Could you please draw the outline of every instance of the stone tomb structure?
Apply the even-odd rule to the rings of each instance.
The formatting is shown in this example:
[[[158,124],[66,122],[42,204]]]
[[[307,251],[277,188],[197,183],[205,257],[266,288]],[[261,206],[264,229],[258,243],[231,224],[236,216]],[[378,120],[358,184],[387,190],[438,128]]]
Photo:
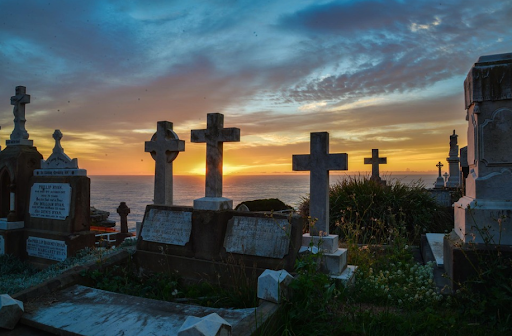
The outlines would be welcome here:
[[[24,253],[23,234],[23,229],[25,225],[25,217],[29,205],[30,185],[30,179],[33,175],[34,170],[40,168],[40,164],[43,157],[33,145],[32,140],[29,140],[29,135],[25,128],[25,106],[30,103],[30,95],[26,94],[26,89],[23,85],[15,88],[15,96],[11,97],[11,105],[13,105],[14,123],[14,130],[10,136],[10,140],[6,140],[6,147],[0,152],[0,254],[11,254],[20,256]]]
[[[70,159],[65,153],[60,143],[62,136],[61,130],[56,130],[53,135],[55,146],[51,155],[46,161],[42,160],[40,169],[36,169],[33,176],[30,180],[30,192],[29,205],[27,210],[24,236],[27,257],[30,262],[37,265],[45,265],[64,260],[73,255],[79,250],[88,247],[93,247],[95,242],[95,235],[90,230],[90,180],[86,175],[86,170],[78,168],[77,159]]]
[[[464,83],[466,116],[468,128],[467,162],[469,166],[469,173],[466,180],[465,195],[454,204],[455,223],[453,232],[444,242],[444,265],[449,277],[455,283],[463,279],[471,269],[464,255],[469,243],[473,243],[473,249],[494,249],[499,243],[503,252],[512,246],[512,186],[512,53],[480,57],[469,72]]]
[[[219,113],[209,113],[207,116],[207,128],[202,130],[191,130],[191,142],[198,143],[206,143],[206,167],[205,190],[205,197],[194,200],[194,209],[213,210],[233,209],[233,201],[222,196],[223,160],[223,142],[240,142],[240,128],[224,128],[224,115]]]
[[[176,271],[186,279],[194,281],[206,280],[223,285],[236,285],[236,276],[244,276],[254,282],[265,269],[280,269],[293,270],[297,254],[301,244],[302,218],[298,216],[288,216],[262,213],[240,212],[232,210],[197,210],[190,207],[148,205],[145,214],[137,244],[136,258],[140,267],[147,272],[166,272]]]
[[[322,270],[330,275],[334,278],[338,278],[345,281],[350,281],[355,270],[354,266],[347,266],[347,249],[342,249],[338,247],[338,235],[329,235],[329,170],[348,170],[348,156],[346,153],[334,154],[329,154],[329,134],[326,132],[311,133],[310,148],[310,155],[293,155],[292,160],[292,169],[295,171],[310,171],[310,199],[309,210],[311,221],[309,228],[310,233],[305,233],[302,238],[302,251],[319,249],[323,250]]]

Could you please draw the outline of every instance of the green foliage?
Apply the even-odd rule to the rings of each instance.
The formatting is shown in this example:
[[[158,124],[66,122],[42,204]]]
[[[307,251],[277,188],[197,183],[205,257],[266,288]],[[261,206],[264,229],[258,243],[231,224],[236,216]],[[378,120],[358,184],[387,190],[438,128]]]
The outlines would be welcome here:
[[[357,237],[357,243],[366,244],[370,243],[377,244],[389,244],[388,235],[383,233],[389,230],[398,229],[397,225],[402,225],[407,233],[404,237],[410,244],[418,242],[421,232],[444,232],[454,226],[450,215],[453,210],[440,207],[423,186],[421,180],[407,185],[395,180],[388,180],[388,185],[383,185],[363,176],[353,177],[347,176],[330,187],[329,199],[330,203],[330,233],[339,234],[343,239],[349,235],[348,230],[360,232]],[[303,216],[309,216],[309,198],[304,198],[299,208]]]

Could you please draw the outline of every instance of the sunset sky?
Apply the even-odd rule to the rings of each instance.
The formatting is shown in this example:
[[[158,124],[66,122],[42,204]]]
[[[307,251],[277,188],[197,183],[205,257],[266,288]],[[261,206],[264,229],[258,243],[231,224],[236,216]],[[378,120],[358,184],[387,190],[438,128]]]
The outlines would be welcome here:
[[[308,154],[310,132],[330,132],[330,153],[349,153],[349,171],[369,171],[371,167],[363,164],[363,157],[371,157],[371,148],[377,148],[389,161],[382,171],[435,171],[437,161],[446,162],[450,134],[455,130],[461,147],[466,145],[466,125],[463,101],[463,81],[474,62],[482,55],[512,52],[512,0],[410,1],[257,1],[168,1],[92,0],[70,1],[0,0],[0,140],[3,148],[13,128],[11,98],[17,85],[26,86],[32,102],[26,108],[26,127],[34,144],[46,159],[50,155],[54,144],[52,133],[59,128],[64,135],[62,145],[68,155],[90,174],[153,174],[154,162],[144,150],[144,144],[156,130],[157,121],[166,120],[174,123],[174,130],[187,144],[174,163],[174,174],[203,173],[206,145],[190,143],[190,130],[206,128],[206,113],[219,112],[225,114],[225,127],[241,128],[241,142],[224,144],[226,174],[291,173],[292,154]]]

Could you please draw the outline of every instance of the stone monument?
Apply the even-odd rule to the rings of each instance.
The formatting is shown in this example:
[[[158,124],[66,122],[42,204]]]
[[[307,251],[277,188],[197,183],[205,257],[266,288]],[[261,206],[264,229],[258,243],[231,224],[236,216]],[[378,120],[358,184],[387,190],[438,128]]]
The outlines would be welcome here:
[[[34,175],[30,180],[31,188],[29,206],[26,214],[24,238],[26,245],[26,252],[28,261],[36,265],[45,265],[64,260],[73,255],[79,250],[88,247],[93,247],[95,242],[95,235],[90,230],[90,180],[87,176],[86,170],[78,168],[77,159],[71,159],[65,154],[60,142],[63,136],[60,130],[56,130],[53,134],[55,145],[52,153],[47,160],[41,160],[41,169],[34,170]]]
[[[26,104],[30,103],[30,95],[26,94],[26,88],[23,86],[17,86],[15,92],[15,96],[11,97],[11,105],[13,105],[14,121],[14,129],[9,140],[6,141],[6,146],[0,154],[0,249],[3,253],[12,254],[20,256],[24,253],[23,234],[23,228],[25,225],[25,215],[28,207],[30,191],[29,181],[33,174],[34,170],[40,167],[42,156],[33,145],[33,141],[28,139],[29,135],[25,128],[26,119],[25,116],[25,108]]]
[[[173,167],[172,163],[177,157],[180,151],[185,151],[185,144],[183,140],[179,140],[178,136],[173,130],[173,123],[166,121],[159,121],[157,124],[157,132],[152,136],[151,141],[145,142],[145,151],[150,152],[152,157],[155,161],[154,203],[164,205],[173,205]]]
[[[469,167],[469,173],[467,177],[465,195],[454,204],[455,225],[451,237],[444,242],[444,265],[449,276],[455,282],[460,280],[469,267],[464,264],[461,250],[471,243],[479,248],[488,248],[493,249],[499,244],[502,249],[512,244],[512,230],[509,229],[512,222],[512,81],[512,53],[480,57],[469,72],[464,82],[466,117],[468,124],[468,133],[467,160]]]
[[[311,133],[310,148],[310,155],[293,155],[292,160],[292,169],[295,171],[310,171],[310,194],[309,211],[311,220],[308,233],[303,234],[302,243],[303,247],[307,249],[312,243],[314,247],[318,247],[325,251],[323,255],[323,270],[335,277],[345,278],[347,274],[353,272],[352,268],[347,269],[347,250],[338,248],[338,235],[329,235],[329,170],[348,170],[348,157],[347,153],[329,154],[329,133],[325,132]],[[350,274],[349,279],[353,276]]]
[[[207,143],[206,156],[205,197],[194,200],[194,209],[210,210],[233,209],[233,201],[222,196],[223,160],[223,142],[240,142],[240,128],[224,128],[224,115],[219,113],[209,113],[207,116],[207,128],[202,130],[191,130],[191,142],[198,143]]]
[[[443,189],[445,185],[445,181],[442,175],[442,171],[441,170],[444,165],[440,162],[437,162],[439,163],[435,166],[438,167],[438,176],[435,183],[434,189]]]
[[[370,158],[364,158],[364,164],[371,164],[372,166],[372,174],[370,179],[373,181],[380,183],[384,185],[386,184],[386,181],[383,181],[380,176],[379,167],[380,164],[387,164],[387,158],[379,158],[378,149],[372,149],[372,157]]]
[[[457,141],[458,136],[453,129],[453,133],[450,137],[450,146],[449,157],[446,159],[449,165],[449,177],[445,185],[448,188],[458,188],[461,186],[460,179],[459,161],[460,162],[458,155],[459,155],[459,147]]]

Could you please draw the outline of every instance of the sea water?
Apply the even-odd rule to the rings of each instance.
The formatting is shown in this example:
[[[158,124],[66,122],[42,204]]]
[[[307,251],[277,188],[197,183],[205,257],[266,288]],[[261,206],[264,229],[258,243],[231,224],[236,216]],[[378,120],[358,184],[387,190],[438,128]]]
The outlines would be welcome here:
[[[90,176],[91,182],[91,205],[98,209],[110,212],[109,219],[119,223],[119,217],[116,210],[121,202],[125,202],[131,211],[128,217],[129,230],[134,232],[136,223],[142,221],[147,204],[153,204],[154,176],[139,175],[135,176]],[[223,177],[223,196],[232,199],[234,206],[244,201],[269,198],[277,198],[297,209],[302,200],[309,192],[309,175],[263,175],[245,176],[231,175]],[[192,206],[194,199],[204,197],[205,184],[204,176],[179,176],[174,176],[173,204],[177,205]],[[421,180],[426,188],[432,188],[437,176],[433,175],[390,175],[382,177],[387,180],[398,180],[406,184]],[[330,175],[330,183],[332,184],[350,176],[351,175]]]

